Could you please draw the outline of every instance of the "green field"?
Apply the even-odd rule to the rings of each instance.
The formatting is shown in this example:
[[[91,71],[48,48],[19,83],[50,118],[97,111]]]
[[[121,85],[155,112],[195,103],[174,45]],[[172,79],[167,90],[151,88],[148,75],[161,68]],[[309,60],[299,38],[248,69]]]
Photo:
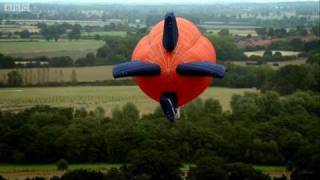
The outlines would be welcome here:
[[[103,107],[108,115],[110,115],[111,110],[117,106],[121,106],[129,102],[134,103],[142,113],[151,113],[158,105],[158,103],[146,97],[142,91],[136,86],[85,86],[81,87],[66,87],[44,88],[10,88],[0,89],[0,108],[4,110],[11,110],[9,111],[19,110],[36,105],[47,105],[63,107],[83,107],[87,109],[94,109],[99,106]],[[230,110],[230,101],[233,94],[242,94],[247,91],[254,92],[259,92],[255,89],[238,89],[213,87],[206,90],[200,97],[204,99],[213,98],[219,100],[224,110]]]
[[[0,53],[8,55],[26,57],[47,56],[51,57],[58,56],[70,56],[74,58],[82,57],[86,55],[86,53],[93,52],[97,52],[95,51],[105,43],[103,41],[91,40],[76,40],[72,41],[66,40],[59,40],[58,42],[41,40],[42,41],[33,41],[17,42],[11,41],[13,42],[8,42],[0,41]]]
[[[125,37],[127,36],[127,32],[125,31],[95,31],[93,32],[83,32],[82,31],[81,36],[86,37],[92,37],[96,35],[105,36],[114,36]]]

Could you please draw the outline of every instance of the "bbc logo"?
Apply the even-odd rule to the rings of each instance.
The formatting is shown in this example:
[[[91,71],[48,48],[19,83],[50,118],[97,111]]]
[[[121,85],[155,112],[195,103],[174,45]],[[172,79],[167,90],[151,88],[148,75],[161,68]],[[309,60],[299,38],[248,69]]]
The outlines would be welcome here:
[[[7,3],[5,4],[4,5],[4,11],[7,12],[28,12],[32,11],[30,9],[30,4],[24,3]]]

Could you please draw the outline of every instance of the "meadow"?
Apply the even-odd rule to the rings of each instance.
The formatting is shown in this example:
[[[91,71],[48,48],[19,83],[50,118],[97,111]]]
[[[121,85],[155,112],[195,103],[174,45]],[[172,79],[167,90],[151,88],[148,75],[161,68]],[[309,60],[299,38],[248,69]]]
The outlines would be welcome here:
[[[19,110],[37,105],[47,105],[63,107],[74,107],[81,108],[81,107],[92,110],[99,106],[106,110],[106,115],[111,115],[112,108],[120,107],[129,102],[134,103],[142,114],[151,113],[158,105],[158,103],[150,99],[136,86],[81,86],[77,87],[72,87],[28,88],[8,88],[0,89],[0,109],[5,110],[14,111]],[[199,97],[203,99],[212,98],[219,100],[224,110],[230,110],[230,101],[233,94],[242,94],[247,91],[252,92],[259,92],[255,89],[236,89],[230,88],[210,87]]]
[[[19,42],[15,41],[0,41],[0,53],[2,54],[9,55],[17,57],[22,57],[26,58],[30,57],[49,56],[47,57],[64,56],[69,56],[75,58],[84,57],[87,53],[91,52],[95,53],[97,49],[101,47],[104,43],[103,41],[93,40],[76,40],[72,41],[60,39],[58,42],[52,41],[47,41],[43,40],[35,41],[23,41]]]

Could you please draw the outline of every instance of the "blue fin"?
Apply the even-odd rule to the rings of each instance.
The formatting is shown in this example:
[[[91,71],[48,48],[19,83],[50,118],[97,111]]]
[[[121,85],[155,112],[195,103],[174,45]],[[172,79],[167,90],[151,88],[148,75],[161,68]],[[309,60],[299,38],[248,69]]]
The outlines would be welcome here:
[[[164,93],[160,98],[160,104],[163,111],[165,115],[170,122],[175,122],[177,118],[177,100],[176,93],[172,93],[173,92],[169,93]]]
[[[178,65],[176,69],[176,72],[181,75],[192,76],[211,76],[219,78],[223,78],[226,71],[226,68],[222,65],[216,64],[209,62],[193,62],[191,63],[187,63]]]
[[[132,61],[130,62],[122,63],[115,66],[112,71],[113,71],[113,77],[115,78],[131,76],[148,76],[159,75],[161,70],[160,66],[156,64],[148,63],[140,61]]]
[[[167,51],[172,52],[175,48],[177,44],[178,40],[178,29],[176,19],[173,13],[167,13],[165,17],[164,23],[163,38],[163,46]]]

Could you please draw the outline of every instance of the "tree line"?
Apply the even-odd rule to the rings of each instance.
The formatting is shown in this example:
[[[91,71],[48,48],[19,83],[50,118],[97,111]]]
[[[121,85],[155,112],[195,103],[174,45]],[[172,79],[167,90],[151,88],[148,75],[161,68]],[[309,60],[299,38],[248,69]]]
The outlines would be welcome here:
[[[277,92],[268,91],[264,94],[248,93],[233,96],[231,102],[231,111],[223,111],[219,101],[212,99],[203,100],[199,99],[182,108],[181,117],[176,124],[167,123],[159,106],[153,113],[141,116],[137,108],[130,103],[112,110],[112,117],[105,117],[103,109],[98,107],[93,112],[83,109],[48,107],[50,106],[37,106],[17,113],[5,112],[0,112],[0,161],[10,163],[52,163],[62,158],[72,163],[95,162],[124,163],[130,162],[135,155],[145,156],[160,153],[174,157],[174,163],[197,163],[206,157],[219,164],[211,168],[220,168],[215,170],[222,173],[222,177],[227,176],[228,169],[224,167],[223,162],[227,164],[239,162],[250,164],[273,165],[287,165],[295,174],[308,176],[312,176],[318,173],[320,141],[318,137],[320,130],[319,118],[320,98],[318,92],[307,92],[299,91],[282,98]],[[200,169],[195,171],[193,175],[196,176]]]

